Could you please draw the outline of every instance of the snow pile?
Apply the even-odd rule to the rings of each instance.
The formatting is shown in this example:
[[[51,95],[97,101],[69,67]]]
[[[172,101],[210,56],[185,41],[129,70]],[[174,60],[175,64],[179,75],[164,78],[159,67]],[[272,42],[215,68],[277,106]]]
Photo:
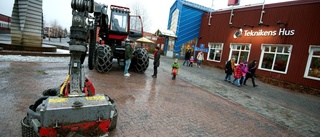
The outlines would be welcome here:
[[[0,55],[0,62],[59,62],[57,63],[63,62],[61,63],[65,62],[69,62],[70,61],[70,57],[50,57],[34,56],[29,56],[13,55]]]

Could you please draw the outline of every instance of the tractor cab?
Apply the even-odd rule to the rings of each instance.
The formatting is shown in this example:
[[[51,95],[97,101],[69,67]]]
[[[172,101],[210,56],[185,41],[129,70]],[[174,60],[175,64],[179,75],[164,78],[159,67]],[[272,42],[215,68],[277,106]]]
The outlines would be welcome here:
[[[117,6],[113,5],[110,6],[111,12],[110,21],[109,38],[111,40],[117,40],[124,41],[127,37],[129,33],[129,17],[130,9],[126,7]]]

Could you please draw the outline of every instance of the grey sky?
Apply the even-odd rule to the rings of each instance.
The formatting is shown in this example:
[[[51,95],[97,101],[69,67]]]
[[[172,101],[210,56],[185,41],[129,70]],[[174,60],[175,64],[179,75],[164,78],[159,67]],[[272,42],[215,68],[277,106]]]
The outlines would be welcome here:
[[[60,25],[64,28],[68,28],[68,31],[71,24],[71,16],[72,18],[71,9],[71,5],[70,7],[71,0],[43,0],[43,8],[45,25],[49,25],[52,21],[57,20]],[[168,20],[169,12],[170,8],[175,1],[176,0],[138,0],[145,8],[148,13],[148,15],[151,19],[150,20],[151,23],[149,32],[153,33],[158,29],[166,29]],[[214,2],[213,7],[216,9],[220,9],[227,8],[227,0],[186,0],[188,1],[202,5],[207,7],[211,7],[212,1]],[[0,5],[0,13],[11,17],[14,0],[1,0]],[[116,5],[129,7],[134,0],[94,0],[99,3],[103,3],[107,5]],[[258,3],[262,3],[264,0],[256,0],[252,3],[253,0],[241,0],[241,5],[245,5]],[[270,3],[284,1],[290,1],[288,0],[265,0],[266,3]]]

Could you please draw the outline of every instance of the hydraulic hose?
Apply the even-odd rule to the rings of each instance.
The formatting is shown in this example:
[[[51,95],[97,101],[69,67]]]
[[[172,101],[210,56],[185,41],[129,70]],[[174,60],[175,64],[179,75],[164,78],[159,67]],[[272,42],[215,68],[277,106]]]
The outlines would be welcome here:
[[[63,91],[66,86],[68,81],[70,77],[70,75],[68,74],[60,89],[60,95],[63,95]]]

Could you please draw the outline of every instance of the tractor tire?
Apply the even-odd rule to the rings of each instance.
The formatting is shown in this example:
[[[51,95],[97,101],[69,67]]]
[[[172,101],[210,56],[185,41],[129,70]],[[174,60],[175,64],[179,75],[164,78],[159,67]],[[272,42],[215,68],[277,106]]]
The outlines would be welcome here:
[[[95,61],[94,59],[95,64],[95,68],[98,72],[102,73],[109,72],[112,68],[112,61],[113,57],[112,48],[111,50],[110,46],[106,45],[101,45],[97,47],[95,53]]]
[[[142,48],[138,48],[140,49],[135,50],[133,54],[132,64],[134,71],[140,73],[144,73],[147,69],[149,65],[149,61],[148,52],[144,49]]]
[[[21,121],[22,135],[22,137],[39,137],[35,131],[34,132],[33,127],[30,126],[28,122],[26,117],[24,117]]]
[[[116,127],[117,123],[118,112],[116,108],[115,111],[113,118],[111,120],[111,124],[109,128],[108,129],[109,132],[113,131]]]

